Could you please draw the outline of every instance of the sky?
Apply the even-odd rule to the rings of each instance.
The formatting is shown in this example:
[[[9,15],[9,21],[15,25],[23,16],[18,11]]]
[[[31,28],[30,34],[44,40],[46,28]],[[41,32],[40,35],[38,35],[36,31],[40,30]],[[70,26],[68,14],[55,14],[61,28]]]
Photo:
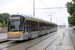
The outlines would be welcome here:
[[[68,25],[67,17],[69,16],[68,11],[67,13],[67,8],[65,8],[66,6],[65,5],[66,3],[72,1],[70,0],[35,0],[35,17],[41,19],[48,21],[52,22],[51,21],[51,14],[52,16],[52,21],[53,23],[57,23],[59,25]],[[19,13],[20,14],[29,15],[33,15],[33,0],[0,0],[0,13],[4,13],[15,14]],[[53,8],[55,9],[36,9],[38,8]],[[58,9],[59,7],[63,7],[60,9]],[[58,7],[58,8],[54,8],[56,7]]]

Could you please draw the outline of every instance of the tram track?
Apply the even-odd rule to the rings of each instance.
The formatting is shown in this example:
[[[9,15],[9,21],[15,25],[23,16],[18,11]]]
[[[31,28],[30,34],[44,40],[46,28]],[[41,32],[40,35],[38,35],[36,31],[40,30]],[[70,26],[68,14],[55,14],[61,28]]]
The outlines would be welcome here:
[[[46,46],[43,50],[50,50],[48,48],[52,47],[52,44],[58,40],[60,35],[58,35],[50,44]],[[65,31],[63,31],[65,34],[66,30],[68,29],[65,29]]]
[[[16,41],[5,41],[0,44],[1,45],[4,44],[2,45],[6,44],[11,43]]]
[[[4,46],[5,47],[0,47],[0,50],[2,50],[2,49],[10,47],[16,45],[15,42],[14,44],[10,44],[14,42],[16,41],[10,41],[8,42],[7,42],[0,44],[0,46]],[[18,43],[17,42],[17,44],[18,44]],[[8,45],[9,44],[11,45]],[[5,46],[6,45],[8,46]]]
[[[34,46],[47,39],[50,37],[52,37],[54,34],[51,36],[49,36],[44,39],[43,39],[40,41],[34,44],[33,44],[25,49],[26,50],[27,50],[32,47]],[[43,50],[45,50],[52,44],[58,39],[59,35],[50,43],[50,44],[46,46]]]
[[[34,44],[33,44],[25,49],[26,50],[27,50],[32,47],[45,40],[48,39],[48,38],[53,36],[54,34],[51,36],[49,36],[44,39],[43,39],[40,41]],[[55,40],[55,39],[54,38],[54,40]]]
[[[50,46],[58,39],[59,35],[50,43],[50,44],[46,46],[43,50],[48,50],[46,49]]]
[[[1,45],[0,45],[0,50],[8,49],[11,48],[11,50],[12,50],[12,47],[15,46],[13,49],[15,49],[15,47],[17,47],[18,45],[24,44],[25,48],[24,50],[28,50],[30,48],[34,46],[37,44],[45,40],[46,39],[53,36],[53,35],[57,34],[58,31],[48,34],[44,36],[42,36],[32,40],[25,40],[23,42],[17,43],[16,42],[14,43],[12,42],[12,43],[7,43],[9,45],[1,48]],[[33,43],[30,43],[30,42],[33,42]],[[10,46],[9,44],[11,44]],[[27,46],[27,45],[29,45]],[[61,30],[62,31],[62,30]],[[39,40],[38,39],[39,39]],[[38,40],[38,41],[37,40]],[[35,43],[34,43],[35,42]],[[30,44],[29,43],[30,43]],[[22,45],[23,46],[23,45]],[[26,45],[26,46],[25,45]]]
[[[22,42],[25,42],[29,40],[25,40],[25,41],[9,41],[9,42],[5,42],[5,43],[0,44],[1,47],[2,45],[6,47],[3,47],[2,48],[0,47],[0,50],[5,49],[5,48],[9,48],[9,47],[15,46],[15,45],[21,44]],[[8,45],[8,46],[5,46],[5,45]],[[10,44],[10,45],[9,45]]]
[[[9,41],[7,40],[5,41],[0,41],[0,45],[1,44]]]
[[[22,43],[16,43],[12,44],[12,43],[17,41],[9,41],[11,42],[8,42],[0,44],[0,46],[5,44],[8,45],[6,44],[10,44],[12,45],[5,46],[7,47],[0,48],[0,50],[11,47]],[[52,36],[56,33],[54,31],[54,34],[50,33],[52,34],[47,37],[43,39],[36,43],[29,46],[24,50],[26,50],[31,47],[39,43]],[[38,38],[40,38],[39,36]],[[27,41],[29,41],[28,39]],[[48,35],[48,34],[47,33],[47,35]],[[43,36],[42,35],[42,37],[43,37]],[[36,37],[36,39],[37,39],[37,38]],[[24,40],[24,42],[25,42],[25,41]]]

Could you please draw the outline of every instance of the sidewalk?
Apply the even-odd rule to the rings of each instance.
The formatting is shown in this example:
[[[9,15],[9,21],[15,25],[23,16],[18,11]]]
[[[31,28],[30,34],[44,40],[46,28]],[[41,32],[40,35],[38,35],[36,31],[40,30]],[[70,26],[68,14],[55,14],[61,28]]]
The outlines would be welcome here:
[[[73,45],[71,39],[68,28],[64,34],[62,41],[62,43],[59,49],[60,50],[74,50]]]

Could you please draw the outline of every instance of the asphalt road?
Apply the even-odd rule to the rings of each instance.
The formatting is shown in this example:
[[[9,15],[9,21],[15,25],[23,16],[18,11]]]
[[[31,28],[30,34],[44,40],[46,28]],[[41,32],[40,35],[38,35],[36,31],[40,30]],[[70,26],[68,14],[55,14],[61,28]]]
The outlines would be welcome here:
[[[74,50],[75,50],[75,29],[69,28],[69,31],[71,38],[74,48]]]

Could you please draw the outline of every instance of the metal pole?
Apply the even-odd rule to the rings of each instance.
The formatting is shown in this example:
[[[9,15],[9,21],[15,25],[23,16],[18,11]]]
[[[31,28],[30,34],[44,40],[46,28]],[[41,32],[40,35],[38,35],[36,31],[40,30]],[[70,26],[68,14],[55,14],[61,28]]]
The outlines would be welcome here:
[[[51,13],[51,23],[52,21],[52,11]]]
[[[52,22],[52,17],[52,13],[51,11],[51,15],[48,16],[51,16],[50,18],[50,22]]]
[[[33,0],[33,15],[35,18],[35,0]]]

